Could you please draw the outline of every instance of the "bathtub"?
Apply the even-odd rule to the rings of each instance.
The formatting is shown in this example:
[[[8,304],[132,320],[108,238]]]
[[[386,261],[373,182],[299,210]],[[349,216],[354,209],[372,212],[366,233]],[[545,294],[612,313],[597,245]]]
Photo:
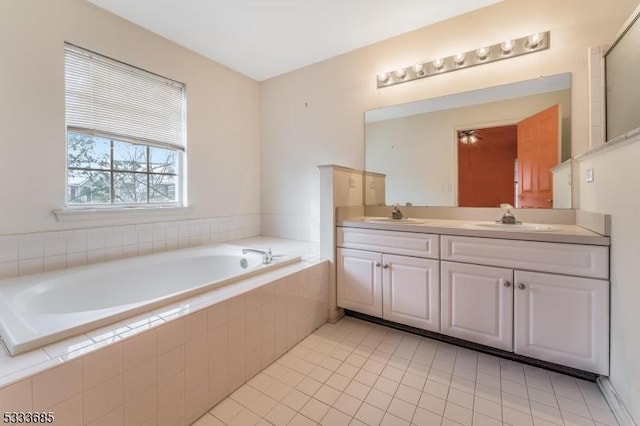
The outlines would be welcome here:
[[[137,257],[24,277],[0,280],[0,337],[12,356],[117,321],[171,302],[275,268],[299,261],[300,257],[277,255],[272,263],[264,266],[261,256],[256,254],[242,254],[242,247],[222,244]]]

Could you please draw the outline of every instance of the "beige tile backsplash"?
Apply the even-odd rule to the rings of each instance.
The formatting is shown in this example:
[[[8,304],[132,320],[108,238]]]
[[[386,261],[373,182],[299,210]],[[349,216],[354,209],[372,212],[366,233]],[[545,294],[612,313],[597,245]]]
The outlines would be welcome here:
[[[146,223],[137,225],[111,226],[49,232],[40,232],[0,236],[0,279],[46,272],[125,258],[214,243],[230,241],[260,235],[260,215],[255,215],[236,216]]]

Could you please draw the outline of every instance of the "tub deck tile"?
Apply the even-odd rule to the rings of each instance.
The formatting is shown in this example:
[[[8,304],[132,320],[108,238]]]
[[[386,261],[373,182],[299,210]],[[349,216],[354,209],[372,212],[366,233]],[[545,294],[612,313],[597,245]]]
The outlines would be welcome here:
[[[93,339],[86,335],[80,335],[58,342],[48,345],[43,348],[46,353],[52,358],[59,357],[91,345],[95,343]]]

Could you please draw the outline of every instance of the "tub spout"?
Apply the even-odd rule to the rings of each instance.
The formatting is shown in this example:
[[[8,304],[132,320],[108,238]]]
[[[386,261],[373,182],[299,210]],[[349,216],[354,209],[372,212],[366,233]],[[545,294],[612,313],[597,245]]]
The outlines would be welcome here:
[[[272,253],[270,248],[266,251],[256,249],[252,249],[246,248],[241,250],[243,254],[245,254],[249,253],[253,253],[262,255],[262,263],[265,264],[269,264],[273,261],[274,257]]]

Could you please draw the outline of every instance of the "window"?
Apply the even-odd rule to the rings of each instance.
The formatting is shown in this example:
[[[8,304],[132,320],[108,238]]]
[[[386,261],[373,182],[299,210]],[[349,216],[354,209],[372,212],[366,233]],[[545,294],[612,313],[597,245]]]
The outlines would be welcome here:
[[[183,175],[185,156],[184,117],[184,85],[66,43],[65,48],[65,90],[67,137],[67,206],[156,205],[182,205],[185,200],[183,193]]]

